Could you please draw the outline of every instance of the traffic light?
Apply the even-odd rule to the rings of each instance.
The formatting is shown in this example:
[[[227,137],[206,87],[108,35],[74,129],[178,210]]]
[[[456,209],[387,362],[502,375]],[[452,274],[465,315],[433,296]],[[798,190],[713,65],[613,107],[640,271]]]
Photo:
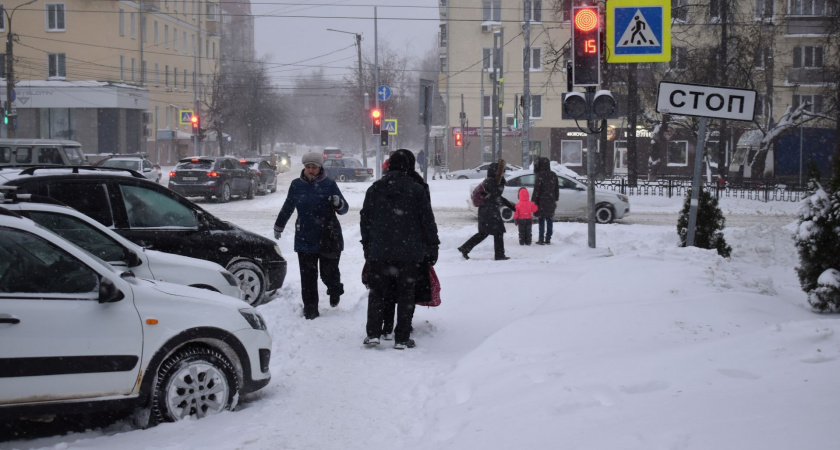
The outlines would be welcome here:
[[[460,131],[455,133],[455,146],[458,147],[462,147],[463,143],[462,138],[462,134]]]
[[[600,85],[600,23],[599,7],[573,7],[573,31],[572,38],[573,86],[596,86]]]
[[[200,129],[200,120],[198,116],[194,114],[193,114],[190,119],[192,125],[192,129],[194,133],[198,133]]]
[[[371,110],[371,115],[373,126],[373,133],[371,134],[377,135],[381,135],[382,114],[381,110],[375,108]]]
[[[389,146],[389,133],[386,129],[380,133],[380,146],[385,147]]]

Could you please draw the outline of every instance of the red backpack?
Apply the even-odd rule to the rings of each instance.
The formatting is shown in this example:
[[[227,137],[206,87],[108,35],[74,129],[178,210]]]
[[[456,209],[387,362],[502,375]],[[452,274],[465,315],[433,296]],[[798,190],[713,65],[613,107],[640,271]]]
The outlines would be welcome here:
[[[473,190],[471,195],[471,199],[473,203],[476,207],[480,207],[483,203],[485,198],[485,194],[484,183],[482,182]]]

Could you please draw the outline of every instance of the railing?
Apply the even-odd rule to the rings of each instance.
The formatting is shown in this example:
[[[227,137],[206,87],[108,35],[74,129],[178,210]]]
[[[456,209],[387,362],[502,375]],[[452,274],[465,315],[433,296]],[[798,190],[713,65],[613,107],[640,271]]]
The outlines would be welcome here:
[[[714,194],[716,198],[736,198],[767,202],[774,201],[799,202],[809,194],[806,190],[772,181],[748,181],[738,184],[726,184],[722,186],[715,182],[707,182],[703,181],[703,189]],[[691,188],[692,182],[686,179],[661,179],[656,181],[638,180],[636,186],[630,186],[624,177],[595,181],[595,186],[602,189],[612,190],[630,196],[650,195],[672,197],[676,196],[684,197]],[[578,181],[586,183],[585,178]]]

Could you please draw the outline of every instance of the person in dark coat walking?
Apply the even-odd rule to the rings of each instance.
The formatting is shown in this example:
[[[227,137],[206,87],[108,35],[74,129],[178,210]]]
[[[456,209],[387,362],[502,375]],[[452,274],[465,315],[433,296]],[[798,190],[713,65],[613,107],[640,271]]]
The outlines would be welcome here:
[[[344,246],[340,224],[334,214],[346,214],[349,208],[347,203],[335,182],[327,177],[322,167],[324,160],[321,153],[311,152],[302,156],[304,167],[299,178],[292,181],[285,201],[279,213],[274,226],[274,236],[278,240],[292,214],[296,210],[294,250],[298,255],[301,280],[301,292],[303,303],[303,311],[305,319],[313,319],[319,316],[318,273],[319,265],[321,279],[327,287],[331,307],[337,306],[344,291],[339,269],[340,254]]]
[[[559,189],[557,176],[550,168],[550,160],[546,157],[539,157],[535,164],[535,184],[531,200],[538,205],[538,210],[534,215],[538,217],[539,227],[538,245],[550,245],[550,241],[553,233],[553,219],[559,197]]]
[[[500,159],[497,163],[492,163],[487,170],[487,176],[482,182],[484,190],[484,200],[478,210],[478,232],[458,248],[464,258],[469,259],[468,253],[487,237],[492,235],[494,239],[494,246],[495,260],[506,260],[510,258],[505,255],[504,242],[505,225],[501,216],[500,207],[504,205],[514,211],[516,206],[502,196],[506,181],[504,177],[506,162]]]
[[[415,283],[418,277],[418,264],[427,259],[432,266],[437,262],[439,240],[433,212],[426,190],[410,176],[411,160],[405,153],[397,151],[389,158],[389,171],[383,178],[373,183],[366,193],[360,216],[361,241],[369,270],[368,280],[370,289],[368,303],[365,345],[378,345],[382,331],[384,303],[387,299],[397,299],[397,319],[394,349],[414,348],[415,342],[410,337],[415,301]]]

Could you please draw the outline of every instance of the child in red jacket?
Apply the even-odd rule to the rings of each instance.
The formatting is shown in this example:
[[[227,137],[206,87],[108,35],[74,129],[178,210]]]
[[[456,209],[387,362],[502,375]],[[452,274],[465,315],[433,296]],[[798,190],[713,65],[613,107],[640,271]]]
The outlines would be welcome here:
[[[538,206],[529,199],[529,194],[526,188],[522,186],[518,193],[519,202],[516,204],[514,216],[514,220],[518,227],[519,235],[519,241],[520,245],[531,245],[532,241],[532,214],[538,210]]]

